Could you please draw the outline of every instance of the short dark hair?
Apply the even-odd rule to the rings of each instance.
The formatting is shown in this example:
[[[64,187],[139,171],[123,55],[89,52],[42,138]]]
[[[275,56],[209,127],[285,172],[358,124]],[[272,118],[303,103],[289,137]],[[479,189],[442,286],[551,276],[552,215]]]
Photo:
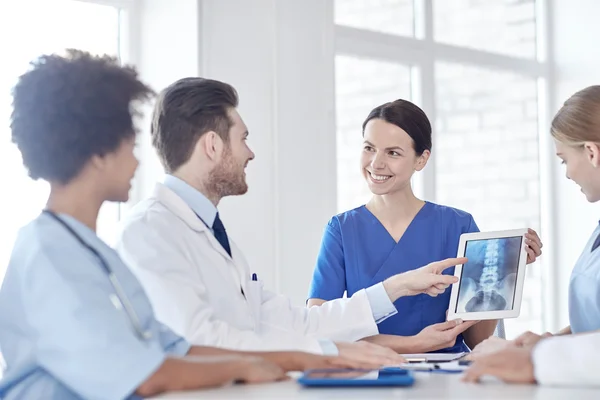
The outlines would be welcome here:
[[[166,172],[172,172],[188,161],[199,138],[207,132],[212,131],[216,132],[225,142],[229,142],[229,133],[232,123],[228,115],[229,109],[238,107],[238,96],[236,90],[230,85],[219,81],[195,77],[181,79],[170,85],[159,94],[153,113],[151,132],[152,142]]]
[[[134,137],[133,115],[135,111],[131,105],[132,100],[147,100],[153,93],[150,88],[138,80],[136,70],[128,66],[120,66],[116,58],[108,56],[94,56],[86,52],[69,49],[64,57],[56,54],[42,56],[31,62],[31,69],[20,77],[12,90],[13,106],[11,118],[12,142],[16,144],[22,154],[23,162],[31,178],[57,182],[65,184],[77,176],[88,161],[95,155],[101,156],[116,150],[125,138]]]
[[[430,122],[423,110],[411,102],[401,99],[383,104],[373,109],[369,114],[362,126],[363,136],[366,125],[371,119],[381,119],[402,129],[413,139],[415,152],[419,157],[426,150],[432,151],[432,130]]]

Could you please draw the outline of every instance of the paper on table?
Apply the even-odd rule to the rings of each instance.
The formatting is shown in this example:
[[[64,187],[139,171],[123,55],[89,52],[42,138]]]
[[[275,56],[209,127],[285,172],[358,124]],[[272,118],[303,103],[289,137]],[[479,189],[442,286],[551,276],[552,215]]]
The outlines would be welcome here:
[[[432,363],[439,362],[446,362],[458,360],[467,354],[465,351],[460,353],[431,353],[409,354],[401,354],[408,362],[428,362]]]
[[[408,370],[419,371],[435,371],[436,369],[446,371],[455,371],[459,372],[468,369],[468,366],[459,364],[459,361],[450,361],[439,364],[437,363],[409,363],[401,364],[400,368]]]

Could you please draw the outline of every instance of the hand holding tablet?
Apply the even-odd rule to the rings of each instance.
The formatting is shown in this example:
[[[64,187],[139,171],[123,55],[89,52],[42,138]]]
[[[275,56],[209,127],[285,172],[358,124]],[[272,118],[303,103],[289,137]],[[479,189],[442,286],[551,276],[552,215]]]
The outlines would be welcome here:
[[[525,237],[528,229],[518,229],[505,231],[470,233],[461,235],[458,253],[458,257],[465,257],[469,260],[461,265],[456,266],[454,275],[458,278],[458,283],[453,285],[448,313],[448,320],[458,319],[467,320],[482,320],[512,318],[519,317],[527,257]]]

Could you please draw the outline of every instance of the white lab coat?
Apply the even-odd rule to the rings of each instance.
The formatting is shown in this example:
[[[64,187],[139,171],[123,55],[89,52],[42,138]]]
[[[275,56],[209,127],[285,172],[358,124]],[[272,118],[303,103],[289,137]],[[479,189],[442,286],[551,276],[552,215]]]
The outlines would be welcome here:
[[[600,358],[597,351],[600,347],[600,330],[592,333],[553,337],[540,341],[533,351],[533,357],[534,371],[537,382],[542,385],[555,386],[600,386]]]
[[[349,299],[340,299],[328,302],[322,306],[309,308],[293,306],[288,298],[265,290],[261,281],[251,281],[251,273],[243,254],[229,237],[232,255],[228,255],[208,228],[179,196],[162,184],[157,184],[153,196],[139,203],[123,221],[116,249],[141,282],[150,298],[158,319],[194,344],[215,346],[241,350],[301,350],[317,353],[323,352],[318,339],[330,339],[334,341],[354,341],[379,333],[365,290],[361,290]]]

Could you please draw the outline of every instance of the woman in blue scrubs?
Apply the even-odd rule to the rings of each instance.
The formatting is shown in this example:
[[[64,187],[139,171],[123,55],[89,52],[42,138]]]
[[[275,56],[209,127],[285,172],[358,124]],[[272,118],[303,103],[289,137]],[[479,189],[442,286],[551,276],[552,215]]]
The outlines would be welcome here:
[[[473,218],[468,212],[421,200],[414,195],[411,185],[411,177],[426,166],[432,149],[431,126],[426,115],[419,107],[405,100],[397,100],[377,107],[371,111],[362,126],[364,141],[361,159],[362,174],[374,196],[367,204],[333,217],[326,226],[309,293],[308,306],[321,304],[326,301],[341,297],[346,291],[348,296],[398,273],[408,271],[436,260],[456,256],[461,233],[480,231]],[[397,314],[379,324],[380,335],[370,338],[370,341],[387,346],[401,353],[415,353],[435,351],[450,352],[466,351],[493,334],[497,321],[467,322],[445,321],[450,295],[449,290],[436,297],[422,295],[396,300]],[[529,264],[541,254],[541,243],[536,233],[530,230],[526,239]],[[453,274],[453,268],[444,273]]]

